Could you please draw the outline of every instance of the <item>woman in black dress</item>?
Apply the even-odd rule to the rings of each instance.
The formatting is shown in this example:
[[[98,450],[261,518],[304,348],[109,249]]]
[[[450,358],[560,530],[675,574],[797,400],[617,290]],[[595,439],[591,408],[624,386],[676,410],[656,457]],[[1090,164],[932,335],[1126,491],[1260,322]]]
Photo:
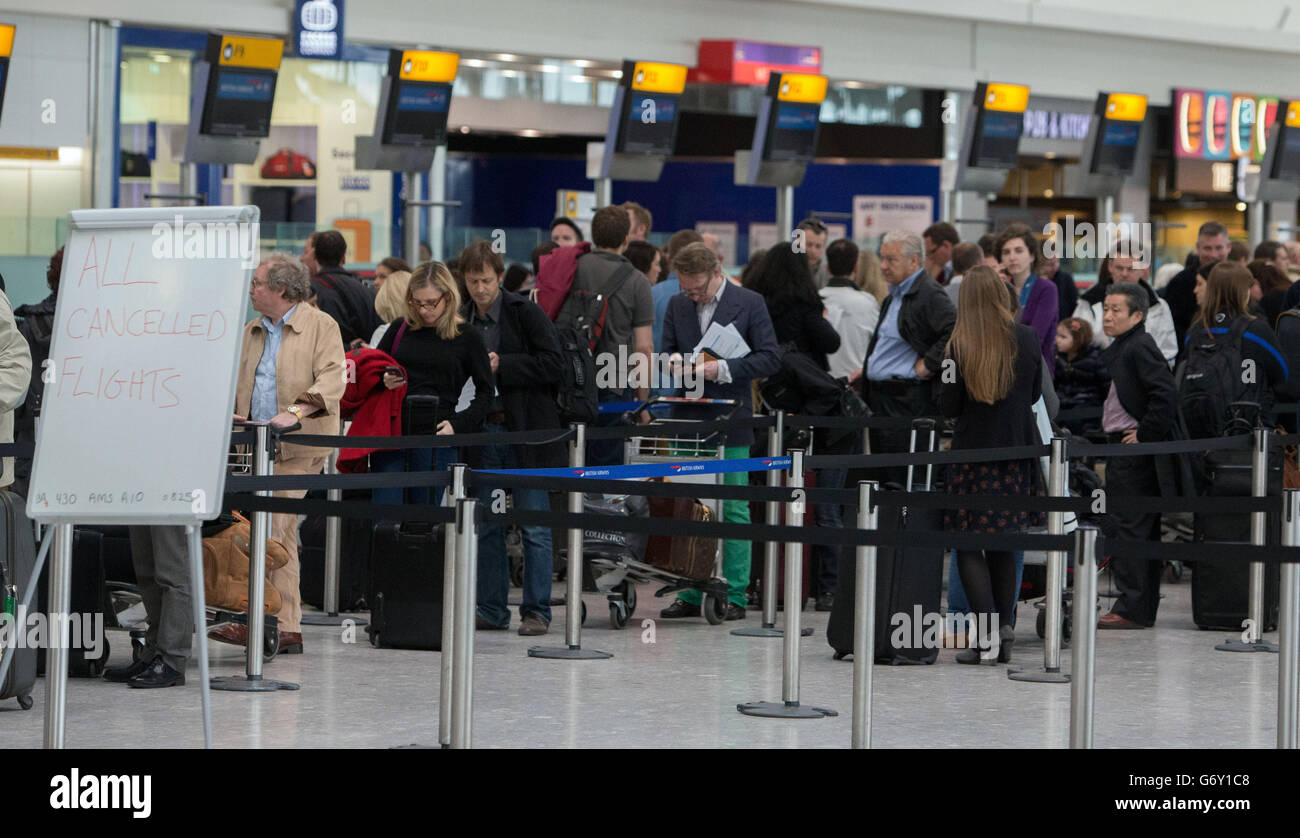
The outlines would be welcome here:
[[[952,450],[1041,445],[1031,407],[1041,394],[1039,340],[1032,327],[1015,323],[1003,281],[992,269],[980,265],[965,274],[959,292],[956,323],[947,348],[944,374],[941,378],[940,403],[944,416],[955,419]],[[968,664],[1009,662],[1013,639],[1012,620],[1017,601],[1015,561],[1013,550],[960,550],[957,554],[960,579],[977,619],[971,648],[957,655],[958,662]],[[1036,459],[953,464],[948,467],[947,488],[953,494],[1030,495],[1038,492],[1042,474]],[[945,515],[945,530],[962,533],[1017,533],[1041,524],[1042,513],[977,510],[949,510]]]

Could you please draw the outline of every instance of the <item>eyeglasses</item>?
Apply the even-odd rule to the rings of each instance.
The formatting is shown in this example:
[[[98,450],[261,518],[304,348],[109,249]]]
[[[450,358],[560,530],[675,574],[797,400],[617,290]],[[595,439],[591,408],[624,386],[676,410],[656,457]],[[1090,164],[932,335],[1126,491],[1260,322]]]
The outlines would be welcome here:
[[[254,288],[268,285],[266,281],[260,281],[255,278],[250,280],[250,288]]]
[[[417,310],[421,310],[428,309],[432,310],[438,308],[443,302],[444,297],[440,297],[435,300],[429,301],[412,300],[413,307]]]

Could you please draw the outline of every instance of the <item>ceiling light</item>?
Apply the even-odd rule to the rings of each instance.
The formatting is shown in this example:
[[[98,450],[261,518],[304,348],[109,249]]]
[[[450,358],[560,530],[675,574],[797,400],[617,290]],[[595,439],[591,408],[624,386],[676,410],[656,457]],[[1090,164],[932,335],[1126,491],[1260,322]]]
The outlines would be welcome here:
[[[520,75],[519,71],[513,70],[502,70],[498,72],[502,77],[509,78],[514,78]]]
[[[589,60],[581,59],[576,59],[569,62],[575,66],[583,68],[590,68],[595,63]]]
[[[462,125],[460,128],[460,133],[465,134],[469,134],[471,129],[469,125]]]
[[[1049,188],[1044,190],[1044,197],[1049,199],[1054,197],[1054,190]]]
[[[152,60],[158,63],[168,63],[172,61],[172,57],[170,55],[163,53],[156,53],[151,55]]]
[[[1235,206],[1238,212],[1245,212],[1248,208],[1246,202],[1237,202]]]
[[[499,53],[495,55],[498,60],[508,62],[514,62],[520,60],[517,55],[505,53]]]

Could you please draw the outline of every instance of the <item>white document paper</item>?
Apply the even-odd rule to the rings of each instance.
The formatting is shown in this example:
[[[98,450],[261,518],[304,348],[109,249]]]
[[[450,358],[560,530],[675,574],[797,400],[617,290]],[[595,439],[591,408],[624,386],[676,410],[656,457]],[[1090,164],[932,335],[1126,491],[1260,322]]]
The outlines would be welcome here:
[[[717,358],[724,360],[743,358],[749,354],[750,347],[732,323],[724,327],[713,321],[699,343],[694,350],[695,355],[705,349]]]

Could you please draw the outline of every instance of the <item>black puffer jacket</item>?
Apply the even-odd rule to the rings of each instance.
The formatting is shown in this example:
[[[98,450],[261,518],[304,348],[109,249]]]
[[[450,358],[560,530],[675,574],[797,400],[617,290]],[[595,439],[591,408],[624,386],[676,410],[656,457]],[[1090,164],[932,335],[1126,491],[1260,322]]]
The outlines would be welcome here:
[[[1073,361],[1058,353],[1055,362],[1055,386],[1062,409],[1102,405],[1108,393],[1111,380],[1110,371],[1102,359],[1102,350],[1095,345],[1090,345]]]

